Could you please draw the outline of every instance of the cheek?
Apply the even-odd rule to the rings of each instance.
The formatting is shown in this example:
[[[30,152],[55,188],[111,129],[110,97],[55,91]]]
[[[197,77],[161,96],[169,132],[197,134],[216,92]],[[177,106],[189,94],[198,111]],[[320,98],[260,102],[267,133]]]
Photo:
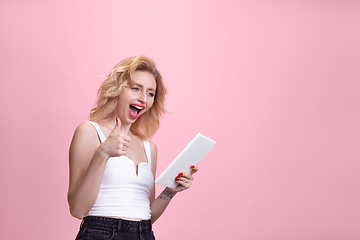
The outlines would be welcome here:
[[[150,108],[154,105],[154,101],[155,99],[153,97],[152,100],[148,103],[150,103]]]
[[[148,101],[147,110],[148,111],[153,107],[154,101],[155,100],[150,100],[152,101]]]

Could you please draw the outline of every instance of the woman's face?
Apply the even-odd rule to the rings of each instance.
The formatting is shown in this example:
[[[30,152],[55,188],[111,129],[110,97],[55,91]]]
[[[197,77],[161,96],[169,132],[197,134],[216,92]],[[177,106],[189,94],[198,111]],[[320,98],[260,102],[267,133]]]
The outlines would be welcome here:
[[[132,123],[136,121],[136,119],[150,109],[153,105],[156,91],[156,81],[154,77],[151,73],[144,71],[135,71],[132,76],[133,86],[129,86],[124,88],[119,95],[116,110],[117,115],[120,119],[122,123]]]

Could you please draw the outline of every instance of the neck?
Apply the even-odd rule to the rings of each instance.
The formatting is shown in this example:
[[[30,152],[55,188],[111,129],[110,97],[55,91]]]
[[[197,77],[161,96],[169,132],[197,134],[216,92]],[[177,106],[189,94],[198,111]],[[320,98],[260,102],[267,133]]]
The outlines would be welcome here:
[[[99,120],[101,121],[97,121],[97,123],[106,128],[112,131],[114,129],[116,122],[116,117],[108,117],[110,118]],[[121,132],[127,132],[127,135],[133,135],[130,130],[130,128],[132,124],[123,124],[122,122],[121,127]]]

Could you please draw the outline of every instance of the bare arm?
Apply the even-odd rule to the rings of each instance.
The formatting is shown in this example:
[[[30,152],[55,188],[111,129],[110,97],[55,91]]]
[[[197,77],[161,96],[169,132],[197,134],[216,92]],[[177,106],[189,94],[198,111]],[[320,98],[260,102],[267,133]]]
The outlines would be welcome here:
[[[125,155],[128,144],[130,141],[130,137],[122,134],[120,129],[121,123],[117,121],[117,124],[114,129],[110,134],[106,141],[100,144],[96,131],[92,125],[87,122],[82,124],[76,129],[70,146],[69,157],[70,178],[69,180],[68,201],[72,216],[80,219],[86,216],[95,203],[101,184],[107,161],[111,157]]]
[[[190,187],[193,179],[194,179],[192,175],[198,171],[198,167],[194,167],[190,173],[182,173],[182,175],[179,174],[177,181],[180,184],[175,188],[173,189],[166,187],[159,196],[155,200],[155,183],[152,189],[150,195],[150,199],[151,219],[153,223],[161,216],[169,204],[171,200],[176,194],[176,193],[184,190]],[[157,154],[157,149],[155,144],[151,142],[152,164],[152,168],[154,177],[156,172]]]
[[[68,201],[71,214],[77,218],[83,218],[90,210],[96,201],[106,164],[107,156],[98,151],[99,142],[96,130],[88,123],[83,123],[76,129],[70,146],[69,155],[69,164],[70,174],[68,196]]]
[[[151,218],[153,224],[163,213],[167,207],[173,197],[175,196],[176,192],[171,192],[171,189],[169,188],[165,188],[161,194],[155,199],[151,202],[151,207],[150,205],[151,211]]]

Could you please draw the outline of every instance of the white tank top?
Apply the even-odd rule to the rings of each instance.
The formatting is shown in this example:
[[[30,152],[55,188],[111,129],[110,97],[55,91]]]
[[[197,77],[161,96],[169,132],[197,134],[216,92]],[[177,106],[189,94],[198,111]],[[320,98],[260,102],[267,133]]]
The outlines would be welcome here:
[[[154,183],[154,178],[151,169],[151,160],[150,145],[149,141],[143,140],[146,155],[148,162],[140,162],[138,165],[138,176],[136,173],[134,162],[130,159],[124,156],[116,157],[112,157],[108,159],[97,199],[94,205],[87,215],[92,216],[97,216],[118,217],[131,218],[150,219],[151,217],[149,196]],[[106,139],[98,124],[94,122],[89,121],[96,129],[102,144]]]

